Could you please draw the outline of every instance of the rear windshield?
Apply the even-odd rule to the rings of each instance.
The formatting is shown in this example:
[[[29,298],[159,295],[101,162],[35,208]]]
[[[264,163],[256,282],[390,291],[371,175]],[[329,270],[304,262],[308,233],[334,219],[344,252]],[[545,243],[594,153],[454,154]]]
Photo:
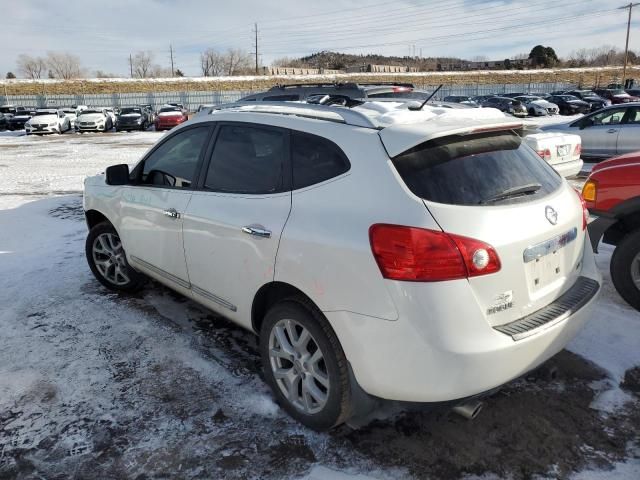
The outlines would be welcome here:
[[[556,172],[522,141],[521,137],[514,132],[501,131],[462,136],[452,136],[435,139],[424,143],[396,157],[392,160],[395,167],[405,183],[414,194],[426,200],[444,204],[459,205],[506,204],[518,203],[541,198],[556,190],[561,184],[561,179]]]

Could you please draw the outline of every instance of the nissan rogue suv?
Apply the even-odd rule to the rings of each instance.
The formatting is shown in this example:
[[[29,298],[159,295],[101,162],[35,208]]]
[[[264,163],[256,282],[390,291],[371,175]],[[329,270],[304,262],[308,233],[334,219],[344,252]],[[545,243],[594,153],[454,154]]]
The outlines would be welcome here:
[[[579,194],[525,143],[518,133],[522,125],[494,109],[417,108],[416,102],[366,102],[351,108],[296,103],[254,102],[228,105],[190,120],[162,138],[132,169],[118,164],[85,181],[84,206],[89,232],[86,242],[86,257],[96,279],[113,290],[137,290],[149,276],[257,334],[265,377],[279,403],[293,417],[313,429],[327,429],[346,421],[370,398],[417,402],[464,402],[525,374],[559,352],[585,324],[601,285],[587,233],[587,213]]]

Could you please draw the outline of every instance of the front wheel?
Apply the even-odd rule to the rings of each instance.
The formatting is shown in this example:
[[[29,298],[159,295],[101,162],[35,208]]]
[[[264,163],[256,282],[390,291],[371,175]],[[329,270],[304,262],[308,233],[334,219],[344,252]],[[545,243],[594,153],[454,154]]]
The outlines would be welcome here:
[[[613,283],[617,291],[626,302],[634,308],[640,311],[640,230],[636,230],[623,238],[617,246],[612,256],[610,267],[610,271]]]
[[[92,272],[98,281],[108,288],[114,290],[131,292],[139,289],[145,281],[143,275],[135,271],[128,263],[122,243],[114,227],[109,222],[103,222],[91,228],[86,240],[85,249],[86,257]]]
[[[265,377],[280,405],[294,418],[303,424],[315,430],[327,430],[342,423],[348,419],[351,413],[351,391],[346,357],[334,332],[326,319],[318,309],[304,299],[292,298],[278,303],[269,310],[262,325],[260,335],[260,350]]]

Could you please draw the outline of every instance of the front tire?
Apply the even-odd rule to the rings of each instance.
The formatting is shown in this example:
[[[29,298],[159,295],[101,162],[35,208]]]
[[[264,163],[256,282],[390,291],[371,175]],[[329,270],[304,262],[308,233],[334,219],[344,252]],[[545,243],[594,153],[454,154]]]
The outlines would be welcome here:
[[[266,380],[280,405],[295,419],[306,426],[315,430],[326,430],[345,422],[351,414],[351,393],[347,360],[336,335],[323,314],[306,299],[296,297],[279,302],[268,311],[260,330],[260,351]]]
[[[144,276],[137,272],[129,265],[119,236],[114,227],[107,221],[96,225],[90,230],[86,240],[85,249],[86,257],[91,270],[98,281],[107,288],[118,291],[131,292],[138,290],[144,283]]]
[[[623,299],[636,310],[640,311],[640,230],[637,230],[625,236],[619,243],[613,253],[610,266],[610,271],[613,283],[616,289]]]

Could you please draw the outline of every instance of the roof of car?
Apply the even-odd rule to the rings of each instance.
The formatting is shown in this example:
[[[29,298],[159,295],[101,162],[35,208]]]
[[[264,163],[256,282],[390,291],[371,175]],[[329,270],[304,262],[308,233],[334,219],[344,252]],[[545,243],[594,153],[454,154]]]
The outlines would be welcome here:
[[[421,110],[416,110],[421,102],[411,101],[367,101],[352,108],[311,104],[299,102],[271,102],[249,103],[240,102],[217,107],[211,111],[211,115],[246,114],[271,115],[275,114],[298,117],[301,121],[320,120],[342,123],[355,126],[378,130],[389,155],[393,157],[423,142],[446,135],[467,134],[480,131],[514,129],[522,128],[523,123],[516,121],[494,108],[474,109],[454,109],[427,105]],[[208,119],[206,115],[195,117],[200,121]]]

